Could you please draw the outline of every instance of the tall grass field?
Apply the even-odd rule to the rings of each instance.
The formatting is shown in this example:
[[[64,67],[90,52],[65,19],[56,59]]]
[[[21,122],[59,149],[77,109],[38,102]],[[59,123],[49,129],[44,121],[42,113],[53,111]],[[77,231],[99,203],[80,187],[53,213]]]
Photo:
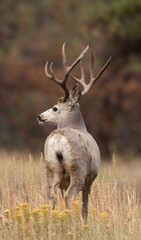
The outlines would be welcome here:
[[[0,239],[7,240],[22,240],[26,239],[33,240],[70,240],[74,239],[77,240],[85,239],[92,240],[140,240],[141,222],[141,211],[139,199],[139,186],[140,182],[139,169],[140,165],[139,161],[123,164],[113,156],[112,161],[108,164],[102,164],[99,175],[93,185],[91,194],[89,197],[89,207],[88,220],[87,224],[84,224],[81,214],[82,203],[81,200],[81,192],[72,204],[72,208],[68,210],[66,207],[60,191],[58,191],[56,208],[53,211],[47,203],[46,182],[46,175],[42,153],[41,156],[35,159],[30,155],[24,155],[23,159],[17,155],[15,158],[11,155],[1,154],[0,161]],[[134,174],[135,167],[136,164],[136,173]]]

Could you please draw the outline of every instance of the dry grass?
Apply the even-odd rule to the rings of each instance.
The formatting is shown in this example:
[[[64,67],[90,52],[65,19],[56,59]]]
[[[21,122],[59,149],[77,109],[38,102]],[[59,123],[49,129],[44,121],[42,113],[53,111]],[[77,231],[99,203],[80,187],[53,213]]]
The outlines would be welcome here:
[[[4,239],[9,240],[17,238],[18,239],[62,239],[81,239],[104,240],[120,240],[125,239],[140,240],[140,210],[139,199],[137,196],[137,191],[136,180],[134,174],[135,160],[131,170],[132,175],[126,172],[129,166],[125,167],[127,164],[119,164],[119,160],[113,159],[113,164],[104,164],[101,169],[99,176],[93,185],[92,192],[90,196],[89,207],[88,224],[83,226],[83,221],[80,213],[82,204],[81,201],[81,193],[78,197],[78,201],[73,202],[72,210],[70,211],[66,209],[62,198],[60,192],[57,193],[58,204],[55,210],[52,211],[47,204],[46,186],[45,175],[45,171],[42,154],[38,161],[34,161],[33,156],[24,155],[24,161],[18,156],[15,158],[11,158],[10,155],[1,154],[0,165],[0,239]],[[139,167],[139,162],[136,160],[137,171]]]

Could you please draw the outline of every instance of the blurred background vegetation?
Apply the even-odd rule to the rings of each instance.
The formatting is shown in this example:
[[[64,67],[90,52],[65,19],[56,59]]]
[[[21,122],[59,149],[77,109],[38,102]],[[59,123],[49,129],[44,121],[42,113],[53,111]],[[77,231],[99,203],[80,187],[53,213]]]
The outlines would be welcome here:
[[[141,85],[140,81],[141,71],[141,0],[83,0],[79,1],[73,0],[69,1],[61,0],[1,0],[0,9],[0,148],[9,150],[14,149],[27,149],[31,151],[42,151],[46,136],[50,133],[53,128],[48,126],[39,127],[36,119],[38,114],[51,107],[63,93],[56,85],[46,78],[44,71],[44,66],[47,60],[55,62],[56,75],[60,76],[62,71],[62,60],[61,49],[63,42],[66,42],[66,51],[69,64],[75,59],[88,42],[95,53],[95,73],[99,70],[111,55],[113,60],[100,81],[93,88],[81,101],[81,110],[85,120],[88,130],[94,137],[99,144],[102,155],[111,155],[113,152],[123,154],[127,153],[137,155],[141,154],[141,140],[140,136],[141,128]],[[87,76],[89,76],[89,56],[84,63]],[[77,74],[79,77],[79,68]]]

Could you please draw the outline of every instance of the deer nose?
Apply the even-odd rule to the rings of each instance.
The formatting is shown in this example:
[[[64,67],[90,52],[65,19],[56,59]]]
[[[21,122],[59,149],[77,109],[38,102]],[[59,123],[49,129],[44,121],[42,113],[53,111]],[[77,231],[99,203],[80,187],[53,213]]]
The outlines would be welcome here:
[[[40,122],[42,120],[40,115],[39,114],[37,118]]]

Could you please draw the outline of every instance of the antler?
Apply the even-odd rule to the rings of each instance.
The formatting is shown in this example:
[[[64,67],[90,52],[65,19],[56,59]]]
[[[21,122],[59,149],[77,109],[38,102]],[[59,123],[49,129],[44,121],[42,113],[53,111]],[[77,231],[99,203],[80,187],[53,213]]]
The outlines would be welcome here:
[[[85,75],[84,70],[82,66],[82,62],[80,60],[80,62],[81,78],[79,79],[71,75],[73,78],[75,80],[82,85],[84,89],[82,93],[82,96],[84,96],[97,81],[101,76],[104,72],[105,70],[108,66],[111,60],[111,56],[106,63],[97,75],[98,76],[94,77],[94,56],[92,50],[89,48],[91,52],[91,57],[90,72],[90,80],[88,84],[85,81]]]
[[[66,85],[67,80],[69,75],[72,70],[81,60],[82,59],[89,48],[89,45],[86,46],[86,47],[81,53],[78,57],[72,64],[73,65],[68,66],[67,63],[66,55],[65,50],[65,42],[62,47],[63,62],[64,74],[62,79],[61,80],[56,77],[55,76],[52,66],[53,66],[53,62],[51,63],[49,67],[50,69],[50,74],[48,71],[48,60],[45,66],[45,73],[47,77],[55,82],[60,86],[62,87],[65,93],[65,95],[61,101],[65,102],[67,99],[69,95],[69,93],[68,89]]]

